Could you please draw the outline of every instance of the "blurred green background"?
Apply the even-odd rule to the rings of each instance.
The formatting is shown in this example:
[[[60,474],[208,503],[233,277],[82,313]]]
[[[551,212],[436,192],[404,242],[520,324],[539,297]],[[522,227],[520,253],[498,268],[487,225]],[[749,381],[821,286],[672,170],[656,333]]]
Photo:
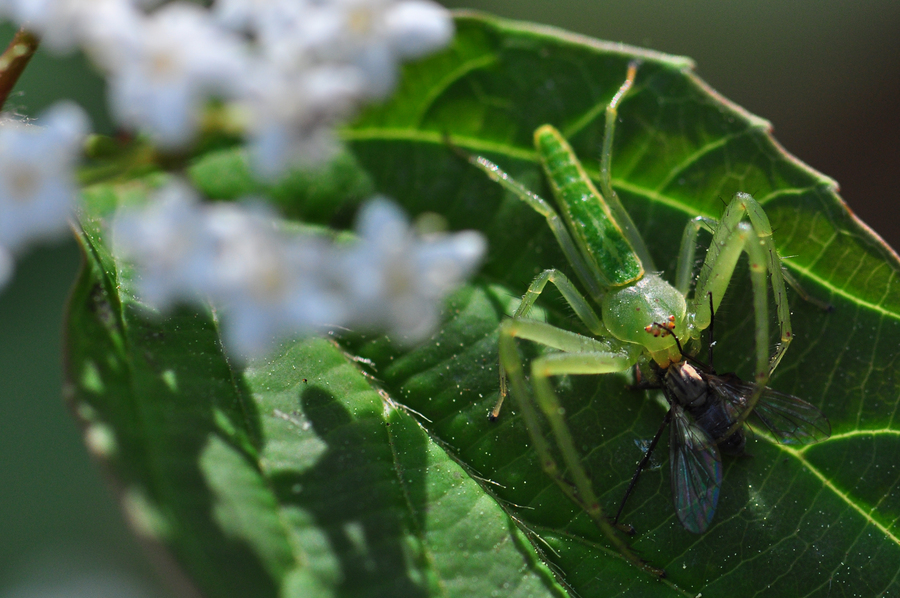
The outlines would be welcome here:
[[[476,2],[443,2],[450,8],[474,8],[503,16],[554,25],[585,34],[695,58],[699,74],[723,95],[773,123],[776,137],[790,153],[840,182],[846,203],[893,246],[900,246],[900,208],[895,177],[900,171],[900,40],[900,4],[894,0],[843,2],[834,0],[754,1],[695,0],[691,2],[648,0],[541,0],[519,1],[483,0]],[[60,336],[64,303],[80,259],[73,241],[37,250],[20,260],[14,281],[0,296],[0,453],[0,598],[75,596],[153,597],[170,595],[161,577],[153,571],[136,539],[130,534],[99,466],[88,457],[78,428],[62,400]],[[103,84],[78,57],[56,58],[41,53],[36,57],[19,86],[10,107],[32,116],[60,97],[73,98],[90,110],[97,128],[109,129],[103,112]],[[0,29],[0,44],[12,36],[12,28]]]

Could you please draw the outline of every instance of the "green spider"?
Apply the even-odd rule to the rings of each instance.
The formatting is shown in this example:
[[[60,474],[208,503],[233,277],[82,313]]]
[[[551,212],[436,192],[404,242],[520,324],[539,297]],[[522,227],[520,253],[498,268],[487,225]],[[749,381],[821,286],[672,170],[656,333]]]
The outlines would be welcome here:
[[[747,400],[746,407],[723,438],[739,429],[758,401],[774,368],[779,364],[792,338],[789,308],[785,293],[785,281],[809,298],[783,268],[773,243],[770,223],[759,203],[747,193],[737,193],[729,202],[720,221],[700,215],[689,222],[683,234],[674,286],[660,277],[645,244],[610,184],[611,149],[618,106],[634,82],[637,65],[631,64],[625,81],[606,108],[606,126],[600,162],[600,191],[596,189],[561,133],[548,124],[537,128],[533,140],[560,212],[483,157],[466,156],[469,161],[544,217],[587,294],[588,299],[557,269],[544,270],[530,285],[513,316],[503,321],[500,328],[500,397],[489,418],[496,419],[510,385],[543,468],[570,499],[583,508],[627,559],[659,575],[665,573],[644,563],[614,531],[614,526],[605,518],[567,426],[561,406],[549,380],[550,376],[623,372],[641,363],[654,362],[661,372],[683,360],[682,346],[690,359],[703,331],[707,329],[731,280],[741,253],[748,254],[755,315],[755,390]],[[593,336],[585,336],[527,317],[548,282],[554,285]],[[557,349],[530,362],[530,391],[516,346],[516,337]],[[768,354],[769,320],[767,273],[773,290],[781,341],[771,358]],[[712,240],[693,290],[691,283],[699,230],[711,232]],[[565,478],[554,456],[550,440],[544,435],[538,409],[544,415],[568,473]]]

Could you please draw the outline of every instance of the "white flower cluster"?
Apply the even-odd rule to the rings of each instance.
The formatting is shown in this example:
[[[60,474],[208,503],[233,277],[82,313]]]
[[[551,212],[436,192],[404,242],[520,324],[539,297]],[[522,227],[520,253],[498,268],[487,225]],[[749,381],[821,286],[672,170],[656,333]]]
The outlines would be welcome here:
[[[422,55],[446,45],[454,32],[449,12],[429,0],[213,0],[205,3],[175,0],[0,0],[0,18],[9,18],[39,35],[44,46],[63,52],[81,48],[107,76],[110,110],[119,124],[148,134],[163,150],[180,150],[195,139],[210,102],[222,102],[221,116],[243,127],[257,172],[274,177],[295,163],[314,165],[327,159],[336,145],[335,126],[351,117],[362,103],[384,97],[394,88],[399,61]],[[183,301],[206,301],[223,314],[224,337],[232,353],[247,356],[263,354],[280,338],[343,328],[380,330],[409,343],[426,338],[438,324],[441,298],[475,268],[485,249],[484,239],[474,231],[425,240],[412,233],[402,212],[386,200],[373,200],[360,211],[357,242],[337,245],[321,236],[289,234],[278,227],[272,213],[261,205],[202,204],[188,183],[176,181],[161,189],[154,200],[143,210],[123,210],[114,223],[115,250],[135,264],[140,300],[161,310]],[[65,227],[77,189],[73,180],[73,164],[86,128],[82,113],[70,105],[48,114],[44,129],[9,122],[0,128],[0,284],[12,269],[12,253],[25,242]]]
[[[473,231],[422,238],[413,232],[400,208],[385,199],[373,199],[361,208],[357,224],[358,241],[341,244],[310,234],[291,234],[279,229],[270,214],[260,206],[225,203],[203,205],[188,185],[176,181],[161,189],[146,209],[120,211],[113,224],[114,245],[118,253],[133,260],[140,299],[160,310],[180,301],[208,301],[223,314],[224,337],[229,351],[244,358],[265,354],[278,339],[342,328],[383,331],[408,344],[425,339],[438,325],[442,298],[474,271],[486,248],[483,236]]]
[[[38,120],[42,127],[9,118],[0,121],[0,286],[6,283],[14,268],[13,255],[31,243],[60,235],[65,232],[77,192],[73,174],[74,165],[81,153],[81,143],[88,130],[88,119],[80,108],[70,103],[61,103],[53,107]]]
[[[62,51],[81,46],[106,73],[112,112],[120,124],[148,132],[161,147],[178,148],[194,139],[205,104],[213,97],[226,102],[242,117],[257,170],[264,175],[276,175],[297,161],[313,164],[328,158],[334,143],[333,127],[351,116],[363,101],[386,96],[395,84],[398,61],[423,55],[447,44],[454,33],[449,12],[429,0],[215,0],[210,9],[182,0],[171,1],[154,10],[147,7],[159,3],[137,0],[0,0],[0,14],[40,33],[45,44]]]

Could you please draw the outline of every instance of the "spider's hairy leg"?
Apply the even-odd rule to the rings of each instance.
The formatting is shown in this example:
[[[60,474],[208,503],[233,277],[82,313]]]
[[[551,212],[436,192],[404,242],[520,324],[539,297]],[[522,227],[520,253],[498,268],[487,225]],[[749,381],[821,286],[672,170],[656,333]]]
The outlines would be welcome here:
[[[696,285],[689,310],[693,317],[694,331],[704,330],[710,325],[712,317],[732,279],[740,254],[746,252],[749,261],[755,321],[755,382],[758,390],[749,398],[746,409],[737,420],[728,435],[737,429],[751,412],[768,381],[771,372],[780,360],[792,338],[790,317],[781,265],[774,246],[770,224],[760,205],[748,194],[738,193],[727,206],[724,215],[717,225]],[[767,272],[773,290],[782,341],[771,360],[768,354],[769,330],[768,313]],[[745,215],[749,217],[749,222],[744,220]]]
[[[782,272],[785,282],[794,289],[803,300],[817,307],[824,312],[832,312],[836,308],[831,304],[811,295],[801,284],[798,279],[794,277],[787,268],[783,267]]]
[[[580,250],[561,217],[548,202],[516,180],[491,161],[479,156],[473,156],[463,153],[469,162],[481,170],[492,180],[499,184],[545,218],[556,240],[568,261],[591,296],[598,297],[602,295],[602,289],[599,283],[599,277],[597,273],[583,257]]]
[[[713,218],[702,216],[697,216],[689,221],[684,230],[679,251],[677,263],[675,288],[684,295],[688,294],[693,276],[693,271],[695,263],[696,250],[698,245],[698,235],[700,230],[705,230],[710,233],[714,233],[718,222]]]
[[[512,393],[520,410],[531,440],[540,460],[542,469],[550,476],[566,496],[586,512],[615,547],[628,561],[656,575],[664,575],[664,571],[649,566],[633,552],[604,515],[591,483],[584,468],[565,418],[564,411],[549,380],[551,376],[566,374],[600,374],[624,371],[635,363],[640,354],[640,349],[623,346],[616,350],[616,342],[595,339],[574,333],[534,320],[510,320],[502,322],[500,341],[500,361],[508,375]],[[515,344],[515,338],[527,339],[562,351],[537,358],[531,362],[531,379],[534,395],[529,391],[525,379],[522,362]],[[563,470],[557,461],[551,440],[562,457]],[[545,432],[541,414],[549,425],[549,440]]]
[[[742,249],[747,252],[751,265],[751,277],[760,272],[764,275],[768,272],[775,302],[781,342],[768,364],[765,377],[761,378],[758,368],[756,383],[764,383],[780,361],[793,337],[782,266],[772,238],[772,228],[762,206],[749,194],[738,192],[729,203],[721,219],[716,226],[708,252],[696,286],[691,306],[697,328],[702,330],[708,326],[711,314],[707,301],[709,292],[713,294],[713,310],[717,309],[732,278],[737,258]],[[754,286],[754,310],[758,309],[760,305],[767,307],[767,303]],[[757,352],[764,351],[768,342],[767,337],[763,347],[757,347]],[[745,236],[743,232],[749,225],[750,236]],[[760,336],[759,324],[757,325],[757,340]]]
[[[625,80],[607,106],[605,114],[605,128],[600,159],[600,167],[599,188],[616,220],[645,268],[649,271],[656,271],[652,257],[642,237],[635,226],[629,214],[622,204],[611,184],[611,175],[612,149],[616,122],[618,118],[619,106],[633,86],[639,64],[636,60],[629,64]]]
[[[548,269],[539,274],[530,285],[513,316],[516,320],[526,318],[548,282],[553,284],[559,291],[578,317],[591,333],[599,337],[609,336],[607,330],[591,306],[564,274],[557,269]],[[497,402],[489,414],[491,421],[498,419],[502,404],[508,392],[505,369],[501,362],[500,369],[500,394]]]

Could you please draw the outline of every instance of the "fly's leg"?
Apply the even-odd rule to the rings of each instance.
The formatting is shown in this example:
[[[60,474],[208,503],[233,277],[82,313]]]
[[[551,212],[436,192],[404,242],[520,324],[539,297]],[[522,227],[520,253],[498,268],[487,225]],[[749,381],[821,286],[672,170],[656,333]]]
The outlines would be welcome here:
[[[620,503],[619,508],[613,521],[613,524],[622,527],[619,520],[627,500],[634,488],[643,470],[649,462],[659,440],[663,432],[668,426],[672,416],[672,411],[670,407],[657,432],[649,445],[632,478]],[[625,527],[633,531],[630,525]]]
[[[586,512],[605,535],[627,560],[657,575],[664,575],[664,571],[651,567],[642,561],[619,536],[604,515],[579,456],[564,416],[564,412],[549,380],[550,376],[566,374],[602,374],[626,370],[635,362],[640,352],[629,347],[613,350],[616,343],[602,341],[560,329],[545,323],[532,320],[510,320],[502,322],[500,338],[500,360],[509,377],[509,381],[530,437],[540,460],[542,468],[554,481],[566,496]],[[564,352],[545,355],[531,362],[531,380],[534,391],[534,397],[528,390],[521,361],[515,343],[517,337],[559,349]],[[551,441],[544,434],[541,413],[550,426],[550,435],[562,458],[565,474],[556,459]]]
[[[579,318],[591,333],[599,337],[609,336],[607,329],[585,299],[563,273],[555,269],[548,269],[538,275],[528,288],[513,316],[516,320],[525,318],[533,307],[535,302],[542,292],[548,282],[554,284]],[[506,373],[501,361],[500,372],[500,394],[497,402],[489,414],[489,418],[492,422],[498,418],[503,401],[508,393]]]

